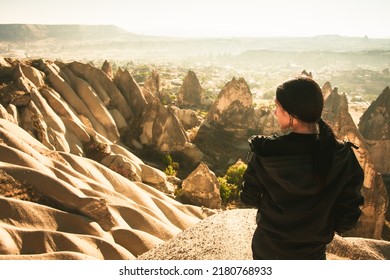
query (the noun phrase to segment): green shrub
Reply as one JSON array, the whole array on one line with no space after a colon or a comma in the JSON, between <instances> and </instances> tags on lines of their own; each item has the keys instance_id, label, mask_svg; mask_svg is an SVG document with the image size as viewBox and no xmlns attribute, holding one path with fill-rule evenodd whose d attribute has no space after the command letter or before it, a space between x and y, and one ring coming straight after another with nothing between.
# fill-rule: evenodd
<instances>
[{"instance_id":1,"label":"green shrub","mask_svg":"<svg viewBox=\"0 0 390 280\"><path fill-rule=\"evenodd\" d=\"M162 163L166 166L168 166L172 164L172 158L170 154L164 154L162 158Z\"/></svg>"},{"instance_id":2,"label":"green shrub","mask_svg":"<svg viewBox=\"0 0 390 280\"><path fill-rule=\"evenodd\" d=\"M178 171L174 169L172 165L168 165L164 171L165 174L169 176L176 176L177 172Z\"/></svg>"},{"instance_id":3,"label":"green shrub","mask_svg":"<svg viewBox=\"0 0 390 280\"><path fill-rule=\"evenodd\" d=\"M223 203L226 203L232 200L231 195L232 195L232 191L235 187L234 185L227 183L227 180L223 177L219 177L217 178L218 180L220 189L220 193L221 199Z\"/></svg>"},{"instance_id":4,"label":"green shrub","mask_svg":"<svg viewBox=\"0 0 390 280\"><path fill-rule=\"evenodd\" d=\"M240 159L238 162L233 165L229 167L227 171L225 176L227 181L227 183L236 185L237 187L241 188L241 187L243 180L243 175L247 167L247 165L243 162Z\"/></svg>"},{"instance_id":5,"label":"green shrub","mask_svg":"<svg viewBox=\"0 0 390 280\"><path fill-rule=\"evenodd\" d=\"M224 177L217 177L220 187L220 195L223 203L227 203L235 201L239 198L239 191L241 190L241 186L243 181L243 175L247 167L245 163L240 160L237 163L229 167Z\"/></svg>"},{"instance_id":6,"label":"green shrub","mask_svg":"<svg viewBox=\"0 0 390 280\"><path fill-rule=\"evenodd\" d=\"M177 172L179 168L179 163L173 161L171 155L169 154L164 154L162 160L163 163L166 167L164 171L165 174L169 176L176 176Z\"/></svg>"}]
</instances>

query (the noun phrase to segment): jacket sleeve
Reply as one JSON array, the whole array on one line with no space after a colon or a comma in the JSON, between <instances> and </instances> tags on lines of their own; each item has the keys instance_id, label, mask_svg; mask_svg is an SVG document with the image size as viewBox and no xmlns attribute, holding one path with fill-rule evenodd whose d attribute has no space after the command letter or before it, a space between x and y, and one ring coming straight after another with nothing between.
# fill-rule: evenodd
<instances>
[{"instance_id":1,"label":"jacket sleeve","mask_svg":"<svg viewBox=\"0 0 390 280\"><path fill-rule=\"evenodd\" d=\"M256 154L252 154L252 156L248 164L246 171L244 172L242 189L240 193L240 198L243 203L260 209L260 203L261 197L264 191L264 187L258 177L257 170L260 170L256 167L260 164L260 160Z\"/></svg>"},{"instance_id":2,"label":"jacket sleeve","mask_svg":"<svg viewBox=\"0 0 390 280\"><path fill-rule=\"evenodd\" d=\"M364 172L351 149L351 157L349 167L346 172L350 174L349 178L347 182L341 191L335 203L333 210L335 223L334 228L336 232L341 233L345 232L355 227L358 222L361 212L360 206L364 204L364 198L361 193L361 189L363 185L364 177Z\"/></svg>"}]
</instances>

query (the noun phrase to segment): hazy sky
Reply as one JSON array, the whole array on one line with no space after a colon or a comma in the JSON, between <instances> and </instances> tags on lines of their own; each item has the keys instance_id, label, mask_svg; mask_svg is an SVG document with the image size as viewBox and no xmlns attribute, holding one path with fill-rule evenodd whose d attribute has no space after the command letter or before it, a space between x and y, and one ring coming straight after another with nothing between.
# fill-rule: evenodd
<instances>
[{"instance_id":1,"label":"hazy sky","mask_svg":"<svg viewBox=\"0 0 390 280\"><path fill-rule=\"evenodd\" d=\"M351 36L385 37L390 39L390 26L389 22L390 6L390 0L238 0L112 0L0 0L0 23L68 24L113 24L132 32L151 35L160 35L194 37L208 37L212 36L223 37L258 36L307 36L327 34L335 34Z\"/></svg>"}]
</instances>

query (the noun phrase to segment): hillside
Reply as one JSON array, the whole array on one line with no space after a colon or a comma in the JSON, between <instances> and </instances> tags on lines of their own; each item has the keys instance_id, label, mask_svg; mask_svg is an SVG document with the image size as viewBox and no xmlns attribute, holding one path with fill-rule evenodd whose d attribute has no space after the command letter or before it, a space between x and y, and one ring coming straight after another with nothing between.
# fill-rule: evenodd
<instances>
[{"instance_id":1,"label":"hillside","mask_svg":"<svg viewBox=\"0 0 390 280\"><path fill-rule=\"evenodd\" d=\"M126 31L116 26L110 25L48 25L26 24L0 24L0 41L5 41L16 42L20 41L24 42L28 42L51 39L64 40L93 40L114 39L118 37L124 37L127 39L136 38L135 34Z\"/></svg>"}]
</instances>

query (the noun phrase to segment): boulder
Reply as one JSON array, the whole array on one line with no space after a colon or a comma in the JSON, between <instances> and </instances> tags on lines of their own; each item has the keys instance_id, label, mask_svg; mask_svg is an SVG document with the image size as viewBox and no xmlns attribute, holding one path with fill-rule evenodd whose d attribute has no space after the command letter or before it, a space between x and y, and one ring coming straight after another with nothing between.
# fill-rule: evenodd
<instances>
[{"instance_id":1,"label":"boulder","mask_svg":"<svg viewBox=\"0 0 390 280\"><path fill-rule=\"evenodd\" d=\"M120 174L131 181L133 181L137 182L141 181L140 168L136 166L133 162L123 155L110 154L105 156L99 161L99 162L114 171Z\"/></svg>"},{"instance_id":2,"label":"boulder","mask_svg":"<svg viewBox=\"0 0 390 280\"><path fill-rule=\"evenodd\" d=\"M140 165L142 172L142 178L141 178L143 183L150 185L168 194L173 194L175 190L175 188L173 184L168 181L167 177L164 172L160 171L160 170L145 164L140 164Z\"/></svg>"},{"instance_id":3,"label":"boulder","mask_svg":"<svg viewBox=\"0 0 390 280\"><path fill-rule=\"evenodd\" d=\"M218 180L214 173L208 167L205 163L201 162L195 170L183 181L182 186L182 190L179 198L188 203L199 206L202 206L213 209L219 209L221 206L221 200Z\"/></svg>"}]
</instances>

